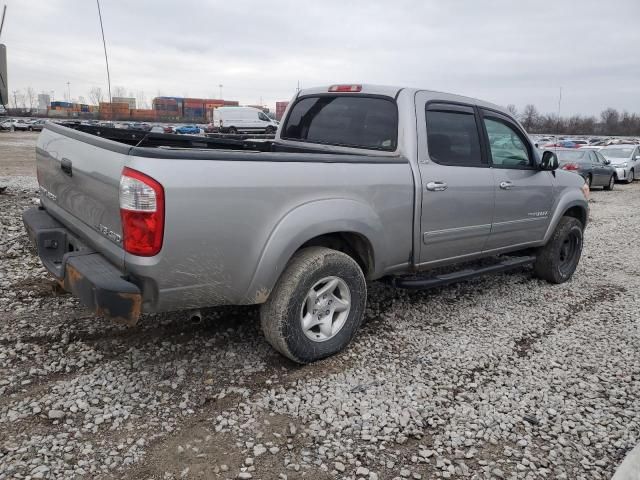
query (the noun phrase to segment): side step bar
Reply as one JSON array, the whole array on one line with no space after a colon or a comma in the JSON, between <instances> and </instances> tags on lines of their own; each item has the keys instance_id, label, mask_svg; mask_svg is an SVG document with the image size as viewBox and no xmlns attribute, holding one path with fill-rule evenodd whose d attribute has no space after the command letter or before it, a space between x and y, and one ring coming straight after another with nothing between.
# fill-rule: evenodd
<instances>
[{"instance_id":1,"label":"side step bar","mask_svg":"<svg viewBox=\"0 0 640 480\"><path fill-rule=\"evenodd\" d=\"M427 277L389 277L385 280L392 286L398 288L417 290L433 288L471 279L488 274L502 272L522 266L528 265L534 262L536 258L535 256L521 256L508 258L496 264L474 269L472 268L446 274Z\"/></svg>"}]
</instances>

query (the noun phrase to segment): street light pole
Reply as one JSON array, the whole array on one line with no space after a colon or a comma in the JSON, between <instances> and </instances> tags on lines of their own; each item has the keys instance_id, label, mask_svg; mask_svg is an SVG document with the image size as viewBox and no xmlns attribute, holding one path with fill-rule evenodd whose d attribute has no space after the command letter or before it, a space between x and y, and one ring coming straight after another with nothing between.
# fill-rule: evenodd
<instances>
[{"instance_id":1,"label":"street light pole","mask_svg":"<svg viewBox=\"0 0 640 480\"><path fill-rule=\"evenodd\" d=\"M219 86L220 99L223 99L222 95L222 91L223 85L221 84L217 85Z\"/></svg>"},{"instance_id":2,"label":"street light pole","mask_svg":"<svg viewBox=\"0 0 640 480\"><path fill-rule=\"evenodd\" d=\"M68 80L67 84L68 90L68 101L71 102L70 87L70 83Z\"/></svg>"}]
</instances>

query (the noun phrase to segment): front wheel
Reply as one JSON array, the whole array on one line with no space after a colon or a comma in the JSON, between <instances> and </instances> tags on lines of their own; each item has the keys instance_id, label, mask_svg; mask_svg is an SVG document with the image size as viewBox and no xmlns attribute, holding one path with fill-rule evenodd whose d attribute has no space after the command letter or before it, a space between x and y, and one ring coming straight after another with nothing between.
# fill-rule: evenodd
<instances>
[{"instance_id":1,"label":"front wheel","mask_svg":"<svg viewBox=\"0 0 640 480\"><path fill-rule=\"evenodd\" d=\"M630 184L633 183L635 175L634 176L634 171L632 168L627 176L627 178L626 183Z\"/></svg>"},{"instance_id":2,"label":"front wheel","mask_svg":"<svg viewBox=\"0 0 640 480\"><path fill-rule=\"evenodd\" d=\"M310 363L334 354L345 348L358 330L364 315L366 300L366 284L363 272L357 263L350 257L342 252L322 247L309 247L301 250L290 260L276 286L265 303L261 306L261 324L266 339L276 350L293 361L303 364Z\"/></svg>"},{"instance_id":3,"label":"front wheel","mask_svg":"<svg viewBox=\"0 0 640 480\"><path fill-rule=\"evenodd\" d=\"M585 182L589 188L590 190L592 186L592 175L590 174L589 173L585 179Z\"/></svg>"},{"instance_id":4,"label":"front wheel","mask_svg":"<svg viewBox=\"0 0 640 480\"><path fill-rule=\"evenodd\" d=\"M237 134L238 132L238 131L235 127L231 127L228 129L228 133L231 134Z\"/></svg>"},{"instance_id":5,"label":"front wheel","mask_svg":"<svg viewBox=\"0 0 640 480\"><path fill-rule=\"evenodd\" d=\"M578 219L565 216L560 221L555 231L546 245L539 250L534 266L535 275L551 283L558 284L568 281L572 276L576 269L580 259L583 245L583 225Z\"/></svg>"}]
</instances>

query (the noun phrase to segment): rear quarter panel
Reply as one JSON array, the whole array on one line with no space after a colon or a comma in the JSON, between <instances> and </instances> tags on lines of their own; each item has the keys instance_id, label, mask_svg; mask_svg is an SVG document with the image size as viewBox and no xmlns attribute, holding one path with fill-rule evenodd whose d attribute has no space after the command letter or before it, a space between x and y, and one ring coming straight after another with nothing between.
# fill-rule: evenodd
<instances>
[{"instance_id":1,"label":"rear quarter panel","mask_svg":"<svg viewBox=\"0 0 640 480\"><path fill-rule=\"evenodd\" d=\"M412 249L413 196L415 192L409 163L335 163L288 161L248 161L129 157L128 166L150 175L164 186L166 203L164 243L161 252L151 259L126 255L126 268L146 285L145 311L162 311L225 304L248 304L264 302L293 252L312 237L336 231L352 231L366 236L375 249L375 276L409 261Z\"/></svg>"}]
</instances>

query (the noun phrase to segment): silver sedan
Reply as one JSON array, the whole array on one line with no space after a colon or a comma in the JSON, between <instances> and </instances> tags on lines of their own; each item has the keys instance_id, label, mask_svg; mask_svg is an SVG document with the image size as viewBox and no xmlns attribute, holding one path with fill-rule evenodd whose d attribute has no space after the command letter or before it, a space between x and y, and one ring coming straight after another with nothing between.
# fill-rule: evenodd
<instances>
[{"instance_id":1,"label":"silver sedan","mask_svg":"<svg viewBox=\"0 0 640 480\"><path fill-rule=\"evenodd\" d=\"M640 175L640 147L633 144L617 144L602 148L599 152L608 160L611 162L611 166L615 167L617 175L617 179L621 181L623 180L627 183L632 183L634 179Z\"/></svg>"}]
</instances>

